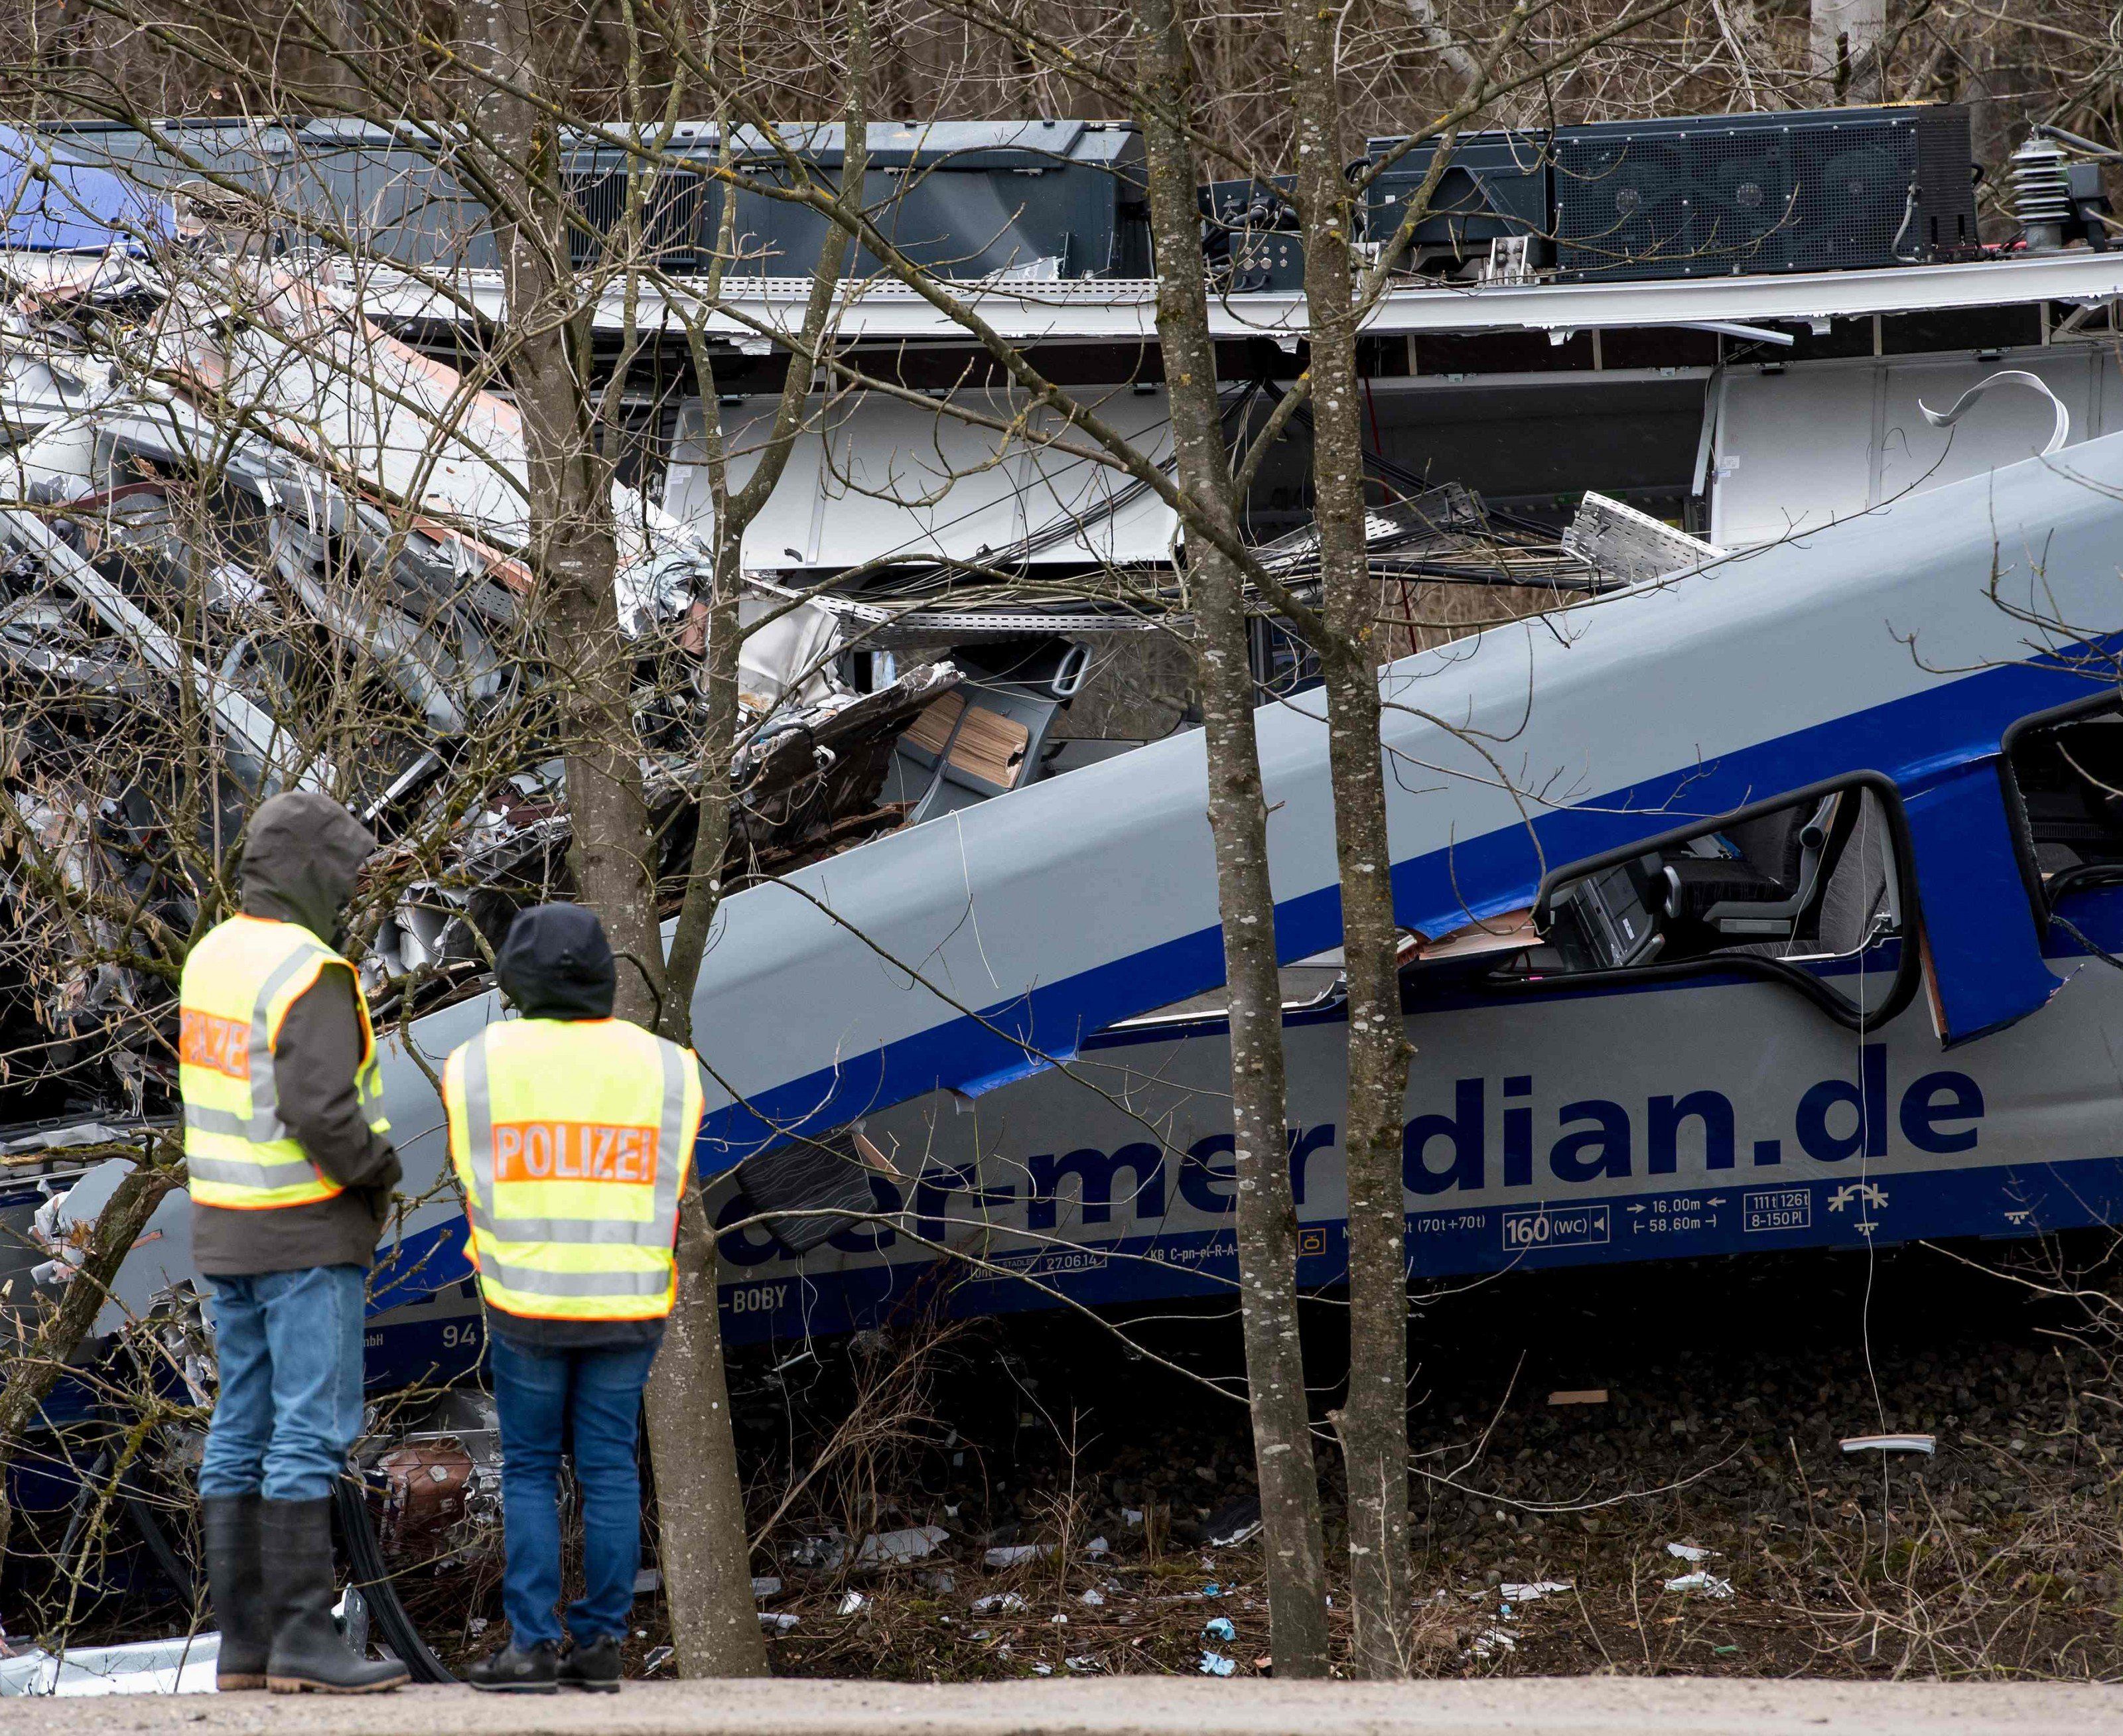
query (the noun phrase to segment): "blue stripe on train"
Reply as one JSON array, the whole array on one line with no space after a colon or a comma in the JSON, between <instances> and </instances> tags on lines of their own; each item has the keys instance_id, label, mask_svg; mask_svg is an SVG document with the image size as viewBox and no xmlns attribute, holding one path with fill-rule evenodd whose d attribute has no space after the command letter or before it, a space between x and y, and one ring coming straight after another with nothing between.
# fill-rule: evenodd
<instances>
[{"instance_id":1,"label":"blue stripe on train","mask_svg":"<svg viewBox=\"0 0 2123 1736\"><path fill-rule=\"evenodd\" d=\"M1420 1278L1817 1247L1882 1246L1943 1238L2024 1238L2123 1219L2123 1157L2100 1158L1869 1176L1855 1170L1835 1177L1646 1191L1615 1197L1428 1208L1408 1214L1413 1271ZM719 1296L725 1340L733 1345L837 1333L877 1324L935 1290L946 1313L969 1316L1054 1307L1063 1298L1089 1306L1235 1294L1235 1266L1229 1228L1056 1245L1005 1256L996 1270L942 1287L939 1262L925 1259L814 1275L790 1274L724 1284ZM403 1385L469 1366L480 1348L462 1325L424 1319L417 1305L371 1325L370 1385ZM1301 1226L1299 1278L1308 1288L1337 1284L1346 1274L1345 1225L1333 1219ZM462 1233L448 1225L405 1244L434 1276L462 1255ZM392 1307L386 1285L378 1284L380 1305Z\"/></svg>"},{"instance_id":2,"label":"blue stripe on train","mask_svg":"<svg viewBox=\"0 0 2123 1736\"><path fill-rule=\"evenodd\" d=\"M1907 799L1969 781L2013 722L2096 692L2086 673L2049 659L1994 668L1594 798L1535 820L1540 850L1523 827L1504 828L1394 865L1396 910L1404 925L1434 935L1530 903L1543 870L1824 780L1868 770L1895 779ZM1048 985L784 1083L711 1112L702 1128L701 1172L714 1175L797 1130L816 1133L940 1087L985 1090L1039 1070L1024 1050L1068 1058L1105 1026L1215 986L1223 980L1221 930L1211 927ZM1918 865L1935 951L1994 945L1993 887L1975 908L1952 895L1953 863L1933 862L1929 851ZM1287 961L1339 944L1338 888L1329 886L1277 905L1277 952ZM1989 995L1980 969L1966 983L1957 1032L1970 1035L2028 1010L2027 996L2046 992L2041 980L1999 981ZM1925 840L1943 855L1969 817L1957 802L1944 828ZM2019 959L2018 971L2032 978L2031 960Z\"/></svg>"},{"instance_id":3,"label":"blue stripe on train","mask_svg":"<svg viewBox=\"0 0 2123 1736\"><path fill-rule=\"evenodd\" d=\"M1408 1214L1413 1270L1418 1279L1809 1247L1882 1246L1943 1238L2022 1238L2114 1221L2123 1214L2123 1158L2098 1158L2046 1163L1792 1181L1652 1192L1600 1200L1444 1207ZM995 1275L955 1284L942 1294L944 1311L962 1317L1056 1306L1060 1298L1089 1306L1197 1296L1235 1295L1235 1261L1228 1229L1077 1243L1008 1257L1038 1280ZM733 1345L837 1332L877 1324L937 1280L931 1262L910 1262L809 1276L785 1275L722 1286L723 1330ZM1301 1226L1299 1279L1308 1288L1338 1284L1346 1275L1345 1224L1335 1219Z\"/></svg>"}]
</instances>

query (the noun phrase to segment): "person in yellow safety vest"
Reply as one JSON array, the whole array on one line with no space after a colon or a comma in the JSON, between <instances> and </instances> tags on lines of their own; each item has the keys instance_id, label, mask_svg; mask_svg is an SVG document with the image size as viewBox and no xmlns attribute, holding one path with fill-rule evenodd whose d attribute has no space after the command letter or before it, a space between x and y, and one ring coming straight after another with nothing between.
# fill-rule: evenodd
<instances>
[{"instance_id":1,"label":"person in yellow safety vest","mask_svg":"<svg viewBox=\"0 0 2123 1736\"><path fill-rule=\"evenodd\" d=\"M191 948L180 979L179 1065L195 1265L210 1285L220 1383L199 1474L209 1590L221 1634L216 1679L221 1691L365 1692L393 1688L408 1678L402 1663L356 1657L336 1631L330 1499L361 1427L365 1282L401 1167L378 1103L374 1036L357 976L333 940L374 838L340 805L318 793L288 793L269 798L251 817L241 860L241 913L220 923Z\"/></svg>"},{"instance_id":2,"label":"person in yellow safety vest","mask_svg":"<svg viewBox=\"0 0 2123 1736\"><path fill-rule=\"evenodd\" d=\"M522 1016L490 1025L448 1056L443 1081L452 1163L465 1196L471 1252L488 1313L488 1355L504 1450L504 1600L510 1640L469 1672L471 1686L491 1692L553 1693L560 1685L616 1692L640 1555L640 1505L637 1458L641 1396L676 1294L675 1233L705 1104L698 1060L691 1053L614 1017L615 958L598 917L581 906L555 903L519 913L496 960L496 981ZM557 1480L564 1434L570 1439L583 1518L584 1591L566 1612L567 1650L555 1614L562 1569Z\"/></svg>"}]
</instances>

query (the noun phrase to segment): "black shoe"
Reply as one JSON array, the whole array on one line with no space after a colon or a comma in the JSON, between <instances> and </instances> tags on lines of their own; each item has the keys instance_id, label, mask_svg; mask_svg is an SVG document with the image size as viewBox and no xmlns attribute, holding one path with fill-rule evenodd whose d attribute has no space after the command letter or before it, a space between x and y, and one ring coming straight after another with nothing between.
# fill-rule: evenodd
<instances>
[{"instance_id":1,"label":"black shoe","mask_svg":"<svg viewBox=\"0 0 2123 1736\"><path fill-rule=\"evenodd\" d=\"M265 1603L273 1619L273 1636L265 1668L268 1686L274 1693L316 1692L357 1695L391 1690L410 1680L405 1665L395 1659L373 1661L355 1655L340 1633L330 1614L335 1595L330 1533L330 1500L322 1497L310 1501L262 1501L261 1569Z\"/></svg>"},{"instance_id":2,"label":"black shoe","mask_svg":"<svg viewBox=\"0 0 2123 1736\"><path fill-rule=\"evenodd\" d=\"M520 1649L512 1641L471 1667L465 1678L473 1689L494 1692L552 1694L556 1692L558 1645L551 1641L539 1642L527 1649Z\"/></svg>"},{"instance_id":3,"label":"black shoe","mask_svg":"<svg viewBox=\"0 0 2123 1736\"><path fill-rule=\"evenodd\" d=\"M264 1690L273 1631L265 1599L262 1574L262 1500L257 1494L238 1497L207 1498L201 1502L204 1553L212 1607L220 1635L215 1684L219 1692Z\"/></svg>"},{"instance_id":4,"label":"black shoe","mask_svg":"<svg viewBox=\"0 0 2123 1736\"><path fill-rule=\"evenodd\" d=\"M593 1692L616 1693L619 1690L622 1671L621 1642L616 1636L606 1635L588 1641L576 1640L558 1662L558 1681L561 1685Z\"/></svg>"}]
</instances>

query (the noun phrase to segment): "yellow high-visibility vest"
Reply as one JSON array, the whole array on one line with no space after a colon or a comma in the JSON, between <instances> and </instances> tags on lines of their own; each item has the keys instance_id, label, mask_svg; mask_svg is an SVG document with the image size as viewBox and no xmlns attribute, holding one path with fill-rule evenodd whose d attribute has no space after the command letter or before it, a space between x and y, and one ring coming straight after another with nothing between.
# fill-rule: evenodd
<instances>
[{"instance_id":1,"label":"yellow high-visibility vest","mask_svg":"<svg viewBox=\"0 0 2123 1736\"><path fill-rule=\"evenodd\" d=\"M309 930L293 923L238 915L217 925L190 952L180 980L180 1079L190 1194L196 1203L235 1210L275 1210L330 1200L342 1191L310 1158L279 1118L274 1046L288 1008L330 968L344 969L353 985L363 1044L354 1083L370 1127L380 1135L389 1129L382 1112L375 1045L368 1009L353 966Z\"/></svg>"},{"instance_id":2,"label":"yellow high-visibility vest","mask_svg":"<svg viewBox=\"0 0 2123 1736\"><path fill-rule=\"evenodd\" d=\"M449 1055L443 1079L452 1161L465 1195L471 1228L470 1250L487 1303L508 1314L538 1318L617 1321L663 1317L676 1298L675 1241L680 1200L705 1109L696 1060L691 1053L624 1021L524 1020L493 1023Z\"/></svg>"}]
</instances>

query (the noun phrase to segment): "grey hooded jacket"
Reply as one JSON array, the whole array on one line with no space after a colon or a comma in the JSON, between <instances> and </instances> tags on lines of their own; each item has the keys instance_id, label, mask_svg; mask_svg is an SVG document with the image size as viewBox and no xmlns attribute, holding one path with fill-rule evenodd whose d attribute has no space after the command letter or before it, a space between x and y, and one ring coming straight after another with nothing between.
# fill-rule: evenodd
<instances>
[{"instance_id":1,"label":"grey hooded jacket","mask_svg":"<svg viewBox=\"0 0 2123 1736\"><path fill-rule=\"evenodd\" d=\"M362 1043L354 987L342 971L327 971L287 1012L274 1048L281 1119L314 1163L347 1191L330 1200L267 1210L235 1210L193 1205L193 1244L196 1266L207 1276L244 1276L341 1264L370 1266L401 1166L391 1142L369 1129L354 1088ZM295 923L332 944L360 868L377 842L343 807L321 794L304 792L277 795L261 805L251 821L241 863L241 908L251 916Z\"/></svg>"}]
</instances>

